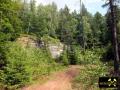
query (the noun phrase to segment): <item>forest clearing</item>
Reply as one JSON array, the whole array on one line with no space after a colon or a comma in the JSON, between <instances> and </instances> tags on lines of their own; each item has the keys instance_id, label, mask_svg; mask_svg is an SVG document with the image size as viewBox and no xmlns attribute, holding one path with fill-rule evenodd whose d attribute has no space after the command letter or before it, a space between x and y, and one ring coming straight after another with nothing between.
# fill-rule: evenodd
<instances>
[{"instance_id":1,"label":"forest clearing","mask_svg":"<svg viewBox=\"0 0 120 90\"><path fill-rule=\"evenodd\" d=\"M68 0L70 1L64 0L0 0L0 90L110 90L115 89L120 90L120 54L120 1L118 0ZM101 78L107 78L107 84L104 86L105 82L101 81Z\"/></svg>"}]
</instances>

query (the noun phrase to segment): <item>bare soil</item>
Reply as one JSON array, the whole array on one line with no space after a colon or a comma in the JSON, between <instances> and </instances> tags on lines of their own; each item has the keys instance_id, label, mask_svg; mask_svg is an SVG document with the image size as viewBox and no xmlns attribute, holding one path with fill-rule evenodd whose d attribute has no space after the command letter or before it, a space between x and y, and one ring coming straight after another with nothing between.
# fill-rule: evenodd
<instances>
[{"instance_id":1,"label":"bare soil","mask_svg":"<svg viewBox=\"0 0 120 90\"><path fill-rule=\"evenodd\" d=\"M36 84L26 87L25 87L21 90L72 90L72 86L70 85L72 85L71 81L79 74L79 70L81 70L78 68L85 68L82 66L78 66L74 65L76 66L69 66L69 68L67 70L55 73L56 74L51 75L51 79L42 84Z\"/></svg>"}]
</instances>

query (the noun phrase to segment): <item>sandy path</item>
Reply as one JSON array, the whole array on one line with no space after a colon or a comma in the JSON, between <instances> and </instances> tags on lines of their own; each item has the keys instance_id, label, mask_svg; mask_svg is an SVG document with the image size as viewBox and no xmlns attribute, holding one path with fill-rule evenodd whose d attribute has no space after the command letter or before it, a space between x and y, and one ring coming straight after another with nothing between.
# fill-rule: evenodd
<instances>
[{"instance_id":1,"label":"sandy path","mask_svg":"<svg viewBox=\"0 0 120 90\"><path fill-rule=\"evenodd\" d=\"M59 72L53 75L52 74L52 79L49 80L45 83L41 85L42 84L38 85L40 84L32 85L28 87L23 88L22 90L72 90L71 84L71 80L74 78L76 77L74 76L77 76L79 72L79 68L78 70L79 66L71 66L65 71Z\"/></svg>"}]
</instances>

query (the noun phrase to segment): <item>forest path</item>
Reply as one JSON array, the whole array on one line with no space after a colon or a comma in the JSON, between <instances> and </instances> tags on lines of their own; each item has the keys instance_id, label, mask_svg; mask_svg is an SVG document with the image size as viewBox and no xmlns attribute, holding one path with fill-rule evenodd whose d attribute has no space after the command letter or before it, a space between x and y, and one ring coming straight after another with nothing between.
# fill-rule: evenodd
<instances>
[{"instance_id":1,"label":"forest path","mask_svg":"<svg viewBox=\"0 0 120 90\"><path fill-rule=\"evenodd\" d=\"M80 69L84 68L84 66L74 65L70 65L72 66L69 66L66 70L58 72L52 75L51 74L51 79L47 81L43 84L38 84L32 85L28 87L23 88L22 90L72 90L71 83L72 85L71 80L73 80L79 73Z\"/></svg>"}]
</instances>

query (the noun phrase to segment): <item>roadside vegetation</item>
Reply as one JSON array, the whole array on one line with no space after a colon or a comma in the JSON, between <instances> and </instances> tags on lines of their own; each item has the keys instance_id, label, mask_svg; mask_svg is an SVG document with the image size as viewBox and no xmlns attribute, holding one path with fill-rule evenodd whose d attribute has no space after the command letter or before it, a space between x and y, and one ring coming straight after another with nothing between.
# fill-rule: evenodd
<instances>
[{"instance_id":1,"label":"roadside vegetation","mask_svg":"<svg viewBox=\"0 0 120 90\"><path fill-rule=\"evenodd\" d=\"M20 87L30 83L34 80L41 76L45 75L49 75L51 72L56 71L57 71L63 68L53 60L49 52L44 49L29 47L23 47L16 42L9 42L4 46L6 47L4 51L4 55L6 55L2 58L5 60L4 63L6 62L6 65L4 67L4 71L2 70L0 70L0 78L1 86L11 89Z\"/></svg>"},{"instance_id":2,"label":"roadside vegetation","mask_svg":"<svg viewBox=\"0 0 120 90\"><path fill-rule=\"evenodd\" d=\"M95 49L97 50L92 51L94 50L87 50L85 51L85 55L80 54L78 55L82 55L79 57L84 57L84 59L85 60L81 59L83 61L78 61L82 63L79 64L84 66L84 69L80 69L80 73L79 74L73 81L73 89L77 89L80 90L82 88L84 90L99 90L99 84L98 86L99 77L109 76L109 71L111 67L111 65L107 62L102 62L101 60L103 59L103 55L105 52L104 50L106 49Z\"/></svg>"}]
</instances>

